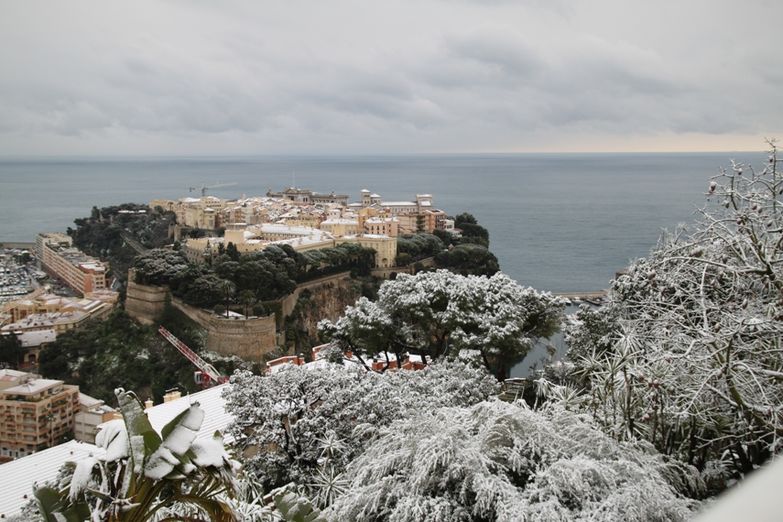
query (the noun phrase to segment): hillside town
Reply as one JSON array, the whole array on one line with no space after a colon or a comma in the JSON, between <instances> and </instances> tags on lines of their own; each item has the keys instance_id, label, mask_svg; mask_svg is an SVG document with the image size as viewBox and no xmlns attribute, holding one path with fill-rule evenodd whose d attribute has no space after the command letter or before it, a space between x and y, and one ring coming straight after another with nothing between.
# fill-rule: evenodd
<instances>
[{"instance_id":1,"label":"hillside town","mask_svg":"<svg viewBox=\"0 0 783 522\"><path fill-rule=\"evenodd\" d=\"M184 238L184 250L189 260L198 261L216 255L220 248L232 243L240 253L248 253L262 250L270 245L289 245L297 251L323 249L347 243L353 243L376 251L376 267L388 268L394 265L397 252L397 237L404 234L431 233L435 230L454 231L454 221L448 218L445 212L433 206L433 197L429 194L417 194L414 201L384 201L381 196L363 188L358 202L348 203L348 195L324 194L305 189L291 187L276 193L270 191L264 197L244 197L233 201L212 196L174 200L151 200L148 206L174 212L177 218L175 238L180 239L190 230L223 231L223 237Z\"/></svg>"},{"instance_id":2,"label":"hillside town","mask_svg":"<svg viewBox=\"0 0 783 522\"><path fill-rule=\"evenodd\" d=\"M0 336L4 369L0 369L0 461L14 461L15 468L30 474L31 480L47 480L56 468L46 468L53 455L67 451L74 461L102 451L95 445L96 435L105 424L123 415L103 398L92 397L62 378L49 378L39 373L42 352L55 344L59 337L107 320L119 306L142 323L158 320L139 299L148 288L135 282L132 269L127 289L110 261L89 255L78 248L70 233L41 232L31 244L2 245ZM196 266L217 263L227 251L245 257L276 247L303 254L353 245L373 254L370 267L377 277L387 278L397 270L403 273L412 270L410 266L398 266L398 241L440 231L455 239L461 237L453 218L434 206L431 194L417 194L411 201L388 201L366 189L361 191L357 202L349 202L349 196L292 187L260 196L223 199L208 195L171 200L155 199L146 207L120 208L107 218L109 223L130 223L150 218L150 211L173 215L166 242L170 251L179 253ZM307 354L287 354L277 346L286 342L279 332L286 327L272 316L257 317L229 309L216 316L228 325L245 324L244 342L236 336L216 348L212 339L223 334L213 331L214 320L170 295L173 303L207 331L207 348L231 357L245 357L250 361L263 361L265 374L276 374L288 367L321 368L336 356L332 344L313 344ZM381 352L365 359L347 349L338 356L346 365L373 371L417 370L426 367L422 354ZM194 379L203 387L223 391L227 378L179 339L161 326L162 335L193 369ZM0 517L10 516L24 506L31 483L15 488L25 492L12 498L0 494ZM225 430L232 416L225 413L218 393L210 391L208 408L221 419L218 429ZM340 273L304 284L314 292L321 283L327 290L347 276ZM143 254L146 250L128 227L122 232L124 244ZM163 404L185 404L172 379L172 389L163 395ZM273 336L264 336L253 324L271 319ZM149 397L146 401L147 414L153 417L157 407ZM293 304L282 303L284 315L293 313ZM248 343L261 348L242 351L237 348Z\"/></svg>"},{"instance_id":3,"label":"hillside town","mask_svg":"<svg viewBox=\"0 0 783 522\"><path fill-rule=\"evenodd\" d=\"M52 446L72 436L81 441L93 442L98 425L116 416L116 411L104 402L79 392L78 387L36 375L41 352L61 335L91 322L105 320L120 301L120 288L108 262L79 251L70 235L57 232L41 232L33 243L2 250L2 285L0 292L6 300L0 304L0 340L18 342L18 359L1 372L0 417L5 419L0 432L0 459L19 458ZM298 252L332 248L346 243L373 250L375 269L393 268L396 264L398 237L443 230L458 237L459 232L444 211L434 207L432 194L420 194L410 201L385 201L377 194L362 189L358 201L350 203L349 196L291 187L277 193L270 191L264 196L223 199L206 195L170 200L156 199L149 202L149 208L173 213L177 218L170 232L170 245L180 243L180 251L193 263L208 263L227 249L235 248L239 255L256 253L270 247L286 245ZM267 361L268 371L273 372L286 365L306 365L318 359L322 346L314 346L312 356L286 355ZM398 368L397 355L386 353L369 362L376 370L391 358L393 367ZM405 354L398 367L421 368L421 356ZM117 215L128 219L146 214L146 210L118 210ZM227 311L226 318L245 318L241 313ZM345 360L358 365L355 355L346 352Z\"/></svg>"}]
</instances>

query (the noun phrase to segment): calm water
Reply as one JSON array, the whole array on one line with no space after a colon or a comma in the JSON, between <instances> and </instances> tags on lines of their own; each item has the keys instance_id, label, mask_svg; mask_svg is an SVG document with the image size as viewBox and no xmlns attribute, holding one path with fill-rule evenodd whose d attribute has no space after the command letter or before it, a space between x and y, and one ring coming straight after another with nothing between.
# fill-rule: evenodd
<instances>
[{"instance_id":1,"label":"calm water","mask_svg":"<svg viewBox=\"0 0 783 522\"><path fill-rule=\"evenodd\" d=\"M469 211L490 231L492 246L504 271L524 284L551 291L587 291L605 288L615 271L625 266L629 259L644 255L655 242L661 229L692 220L693 211L702 203L706 179L731 160L764 161L761 153L708 153L698 154L441 155L370 157L281 157L198 159L0 161L0 240L32 241L38 232L64 230L77 217L88 215L92 205L102 206L124 202L146 202L155 197L176 198L189 195L188 187L231 182L237 184L210 192L221 197L264 194L268 188L278 189L291 185L294 177L298 186L350 194L354 201L363 187L379 193L387 200L412 198L415 193L433 193L436 205L450 213Z\"/></svg>"},{"instance_id":2,"label":"calm water","mask_svg":"<svg viewBox=\"0 0 783 522\"><path fill-rule=\"evenodd\" d=\"M187 188L221 182L237 184L209 192L220 197L264 194L268 188L280 189L293 184L324 192L349 193L355 201L363 187L379 193L387 200L411 199L415 193L433 193L435 205L450 213L472 212L490 232L492 247L506 273L526 285L557 292L591 291L606 288L615 271L626 266L629 260L647 254L662 230L693 219L693 213L703 202L707 179L732 159L747 162L764 162L763 153L633 154L420 155L416 156L316 157L262 157L246 158L111 160L0 160L0 241L32 241L38 232L65 230L76 217L88 215L91 207L128 202L145 203L154 198L177 198L190 195ZM522 375L533 360L542 355L540 349L513 372Z\"/></svg>"}]
</instances>

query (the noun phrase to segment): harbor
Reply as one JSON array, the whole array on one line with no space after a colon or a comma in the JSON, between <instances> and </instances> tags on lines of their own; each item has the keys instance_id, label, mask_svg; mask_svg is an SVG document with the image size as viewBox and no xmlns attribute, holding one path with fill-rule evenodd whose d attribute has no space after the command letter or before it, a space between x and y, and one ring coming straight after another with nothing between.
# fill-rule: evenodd
<instances>
[{"instance_id":1,"label":"harbor","mask_svg":"<svg viewBox=\"0 0 783 522\"><path fill-rule=\"evenodd\" d=\"M0 249L0 303L13 300L28 294L38 287L38 280L46 277L46 274L39 270L32 260L32 243L14 243L7 246L3 243Z\"/></svg>"}]
</instances>

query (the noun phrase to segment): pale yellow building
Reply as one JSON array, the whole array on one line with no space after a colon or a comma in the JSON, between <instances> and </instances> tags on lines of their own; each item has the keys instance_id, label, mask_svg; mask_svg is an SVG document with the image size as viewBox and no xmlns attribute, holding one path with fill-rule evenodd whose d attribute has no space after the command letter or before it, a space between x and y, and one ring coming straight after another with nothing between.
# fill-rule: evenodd
<instances>
[{"instance_id":1,"label":"pale yellow building","mask_svg":"<svg viewBox=\"0 0 783 522\"><path fill-rule=\"evenodd\" d=\"M330 218L320 223L320 229L328 233L337 238L347 236L352 236L360 233L359 221L355 219L337 217L335 218Z\"/></svg>"},{"instance_id":2,"label":"pale yellow building","mask_svg":"<svg viewBox=\"0 0 783 522\"><path fill-rule=\"evenodd\" d=\"M65 234L57 233L43 233L38 235L36 242L36 254L44 269L56 277L64 281L69 287L83 295L93 292L106 290L106 275L107 267L100 261L85 254L73 247L71 238Z\"/></svg>"},{"instance_id":3,"label":"pale yellow building","mask_svg":"<svg viewBox=\"0 0 783 522\"><path fill-rule=\"evenodd\" d=\"M187 227L212 230L222 225L222 211L226 208L232 205L232 202L213 196L203 196L199 198L182 198L178 200L158 199L151 200L148 205L152 208L160 207L165 210L174 212L176 216L177 225Z\"/></svg>"},{"instance_id":4,"label":"pale yellow building","mask_svg":"<svg viewBox=\"0 0 783 522\"><path fill-rule=\"evenodd\" d=\"M193 262L202 262L206 256L218 254L221 244L225 247L230 243L234 244L240 254L246 254L263 250L271 245L288 245L298 252L331 247L335 246L335 240L331 235L324 231L310 227L292 226L281 224L264 223L259 225L247 226L243 224L228 225L223 238L208 238L188 239L185 243L183 251L186 257Z\"/></svg>"},{"instance_id":5,"label":"pale yellow building","mask_svg":"<svg viewBox=\"0 0 783 522\"><path fill-rule=\"evenodd\" d=\"M11 322L16 322L34 314L47 314L61 312L81 311L92 317L103 318L111 312L111 305L103 300L97 299L64 297L49 293L45 293L31 297L21 299L7 303L6 310L11 315Z\"/></svg>"},{"instance_id":6,"label":"pale yellow building","mask_svg":"<svg viewBox=\"0 0 783 522\"><path fill-rule=\"evenodd\" d=\"M444 230L447 216L445 212L433 207L433 198L431 194L417 194L415 201L384 201L379 194L372 193L365 189L361 191L361 201L348 206L356 210L361 216L364 211L375 211L367 216L388 218L393 217L398 219L398 234L414 234L420 232L431 233L435 230ZM360 216L360 229L363 225ZM375 233L366 230L365 233Z\"/></svg>"},{"instance_id":7,"label":"pale yellow building","mask_svg":"<svg viewBox=\"0 0 783 522\"><path fill-rule=\"evenodd\" d=\"M76 440L93 444L95 443L95 437L98 431L98 426L105 422L118 418L122 418L121 414L116 410L106 405L104 401L99 399L94 398L82 393L78 393L79 409L74 418L74 426L73 435Z\"/></svg>"},{"instance_id":8,"label":"pale yellow building","mask_svg":"<svg viewBox=\"0 0 783 522\"><path fill-rule=\"evenodd\" d=\"M74 431L75 416L79 409L79 395L78 386L68 385L59 380L41 379L37 375L0 369L0 456L15 458L22 457L55 445Z\"/></svg>"},{"instance_id":9,"label":"pale yellow building","mask_svg":"<svg viewBox=\"0 0 783 522\"><path fill-rule=\"evenodd\" d=\"M340 238L335 241L339 244L342 243L356 243L363 247L372 249L376 251L375 262L375 268L387 268L395 266L397 251L397 237L392 237L380 235L363 234L365 235Z\"/></svg>"}]
</instances>

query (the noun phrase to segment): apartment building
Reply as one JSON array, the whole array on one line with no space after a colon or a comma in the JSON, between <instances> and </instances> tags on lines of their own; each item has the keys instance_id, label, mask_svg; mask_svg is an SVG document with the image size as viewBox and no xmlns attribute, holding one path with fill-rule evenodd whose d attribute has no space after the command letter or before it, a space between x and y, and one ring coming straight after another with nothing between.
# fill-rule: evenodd
<instances>
[{"instance_id":1,"label":"apartment building","mask_svg":"<svg viewBox=\"0 0 783 522\"><path fill-rule=\"evenodd\" d=\"M44 293L32 297L28 297L10 302L6 305L6 311L10 314L12 322L19 321L31 315L38 314L48 314L60 312L81 311L91 317L103 318L111 312L111 304L99 299L83 298L79 299L60 296L49 293Z\"/></svg>"},{"instance_id":2,"label":"apartment building","mask_svg":"<svg viewBox=\"0 0 783 522\"><path fill-rule=\"evenodd\" d=\"M106 266L100 261L85 254L73 247L71 238L65 234L57 233L43 233L38 235L36 242L36 254L44 269L58 278L63 280L67 285L80 294L84 295L94 292L101 292L106 290Z\"/></svg>"},{"instance_id":3,"label":"apartment building","mask_svg":"<svg viewBox=\"0 0 783 522\"><path fill-rule=\"evenodd\" d=\"M97 399L79 392L79 411L75 414L74 431L74 439L83 442L94 444L96 435L98 431L98 426L110 420L123 417L118 411L106 405L103 400Z\"/></svg>"},{"instance_id":4,"label":"apartment building","mask_svg":"<svg viewBox=\"0 0 783 522\"><path fill-rule=\"evenodd\" d=\"M429 194L417 194L414 201L384 201L380 195L363 188L360 202L351 204L348 206L359 212L363 210L375 210L379 212L378 216L394 217L398 219L397 227L400 234L413 234L419 232L431 233L437 229L444 229L447 216L444 211L433 208L433 196Z\"/></svg>"},{"instance_id":5,"label":"apartment building","mask_svg":"<svg viewBox=\"0 0 783 522\"><path fill-rule=\"evenodd\" d=\"M0 457L12 458L22 457L57 444L74 430L75 416L79 409L79 395L78 386L68 385L59 380L43 379L38 375L10 370L0 370Z\"/></svg>"}]
</instances>

